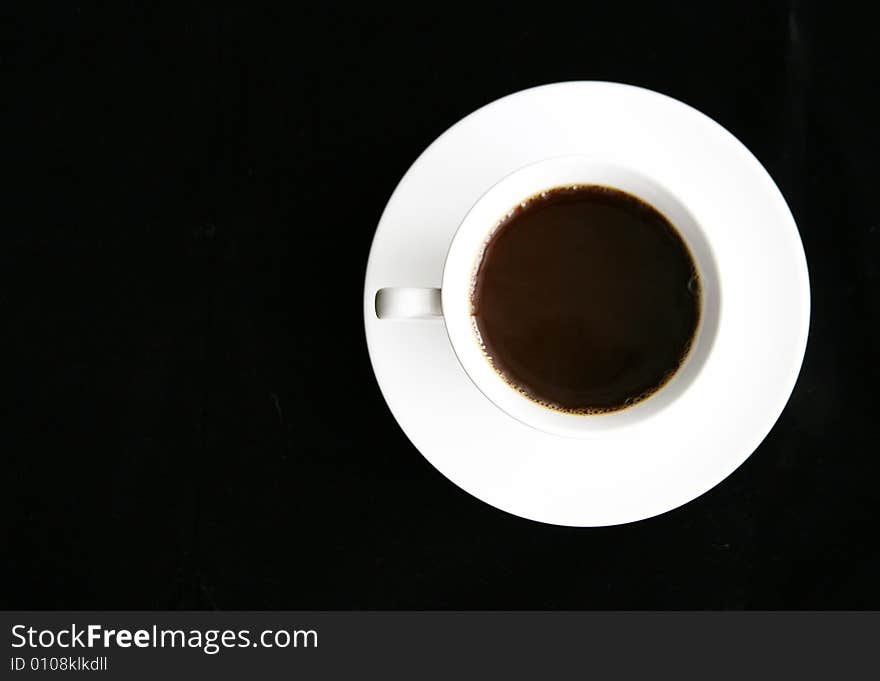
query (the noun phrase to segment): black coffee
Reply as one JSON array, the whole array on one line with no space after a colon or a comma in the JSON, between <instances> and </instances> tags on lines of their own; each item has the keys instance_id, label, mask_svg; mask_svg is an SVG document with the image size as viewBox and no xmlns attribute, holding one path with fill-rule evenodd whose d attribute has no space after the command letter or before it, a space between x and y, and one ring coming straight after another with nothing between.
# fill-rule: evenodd
<instances>
[{"instance_id":1,"label":"black coffee","mask_svg":"<svg viewBox=\"0 0 880 681\"><path fill-rule=\"evenodd\" d=\"M477 267L472 300L473 313L486 355L506 381L535 401L558 410L584 414L616 411L646 398L663 385L676 371L690 348L700 315L700 286L695 264L682 238L663 215L642 200L619 190L594 185L553 189L533 197L516 208L495 230Z\"/></svg>"}]
</instances>

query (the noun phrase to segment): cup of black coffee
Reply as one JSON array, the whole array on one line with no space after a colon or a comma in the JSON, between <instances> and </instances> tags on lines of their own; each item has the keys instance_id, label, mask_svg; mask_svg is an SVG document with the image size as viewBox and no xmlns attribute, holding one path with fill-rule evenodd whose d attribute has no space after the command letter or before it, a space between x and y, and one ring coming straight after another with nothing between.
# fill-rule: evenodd
<instances>
[{"instance_id":1,"label":"cup of black coffee","mask_svg":"<svg viewBox=\"0 0 880 681\"><path fill-rule=\"evenodd\" d=\"M477 201L459 226L446 257L441 289L382 288L376 295L377 316L384 319L443 318L456 356L473 382L499 408L528 425L562 436L588 437L601 431L633 426L656 415L683 393L704 367L710 355L720 317L721 294L714 259L697 220L672 192L642 172L617 161L587 156L567 156L535 162L503 178Z\"/></svg>"}]
</instances>

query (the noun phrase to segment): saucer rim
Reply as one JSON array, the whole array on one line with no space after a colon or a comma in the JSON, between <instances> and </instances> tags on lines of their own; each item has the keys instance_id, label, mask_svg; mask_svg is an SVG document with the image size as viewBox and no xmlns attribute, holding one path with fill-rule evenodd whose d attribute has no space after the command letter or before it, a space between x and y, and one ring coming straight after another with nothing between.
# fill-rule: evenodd
<instances>
[{"instance_id":1,"label":"saucer rim","mask_svg":"<svg viewBox=\"0 0 880 681\"><path fill-rule=\"evenodd\" d=\"M702 496L728 477L750 457L776 424L790 398L802 366L809 338L811 300L808 267L800 236L789 206L775 182L757 158L728 130L701 112L674 98L641 87L605 81L566 81L531 88L510 94L483 106L451 126L420 154L403 176L389 199L372 240L364 285L365 332L371 363L382 395L402 430L423 456L442 474L458 487L474 497L512 515L544 523L565 526L589 527L625 524L657 516L680 507ZM377 321L369 303L376 287L370 285L376 246L387 212L407 189L408 182L413 172L429 159L430 152L467 122L519 97L533 96L541 91L568 87L611 88L639 91L649 97L663 99L698 115L729 141L740 158L750 165L755 177L760 177L764 187L786 211L780 216L787 225L789 241L788 255L798 261L792 265L802 274L796 318L800 321L799 329L792 328L793 352L784 381L780 379L774 388L775 406L764 413L761 426L749 428L750 437L744 437L736 449L743 453L725 458L725 464L716 465L713 474L704 476L702 484L672 505L627 517L586 523L582 518L572 523L559 518L537 517L534 513L524 512L496 499L490 500L454 479L446 467L438 464L436 452L429 455L416 444L416 439L409 431L411 423L403 423L395 410L386 385L376 367L375 349L370 329L371 323ZM535 431L548 440L559 440L558 436ZM473 385L464 373L464 380ZM596 440L603 440L600 433Z\"/></svg>"}]
</instances>

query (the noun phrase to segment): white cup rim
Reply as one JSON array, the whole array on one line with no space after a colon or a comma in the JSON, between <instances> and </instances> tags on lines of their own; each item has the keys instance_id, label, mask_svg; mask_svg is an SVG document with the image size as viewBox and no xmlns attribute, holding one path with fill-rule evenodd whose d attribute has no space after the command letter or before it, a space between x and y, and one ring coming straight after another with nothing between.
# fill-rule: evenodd
<instances>
[{"instance_id":1,"label":"white cup rim","mask_svg":"<svg viewBox=\"0 0 880 681\"><path fill-rule=\"evenodd\" d=\"M572 154L547 158L524 166L503 177L483 194L466 214L452 240L444 265L441 295L445 327L455 354L468 377L484 395L500 409L519 421L538 430L564 437L589 438L611 431L629 430L658 415L681 396L697 378L710 354L717 332L721 310L721 290L715 258L704 231L689 210L674 193L657 180L617 159L606 156ZM480 345L471 313L471 292L476 268L482 249L497 226L518 203L547 190L571 185L600 185L622 190L647 202L667 217L682 237L695 261L701 281L701 315L690 351L671 379L649 397L622 410L599 414L571 414L541 405L516 390L495 371Z\"/></svg>"}]
</instances>

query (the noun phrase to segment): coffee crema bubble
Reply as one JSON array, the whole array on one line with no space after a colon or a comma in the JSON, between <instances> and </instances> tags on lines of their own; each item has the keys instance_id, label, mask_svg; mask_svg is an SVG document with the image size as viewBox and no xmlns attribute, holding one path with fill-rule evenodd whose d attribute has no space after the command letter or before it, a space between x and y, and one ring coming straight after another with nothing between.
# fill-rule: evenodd
<instances>
[{"instance_id":1,"label":"coffee crema bubble","mask_svg":"<svg viewBox=\"0 0 880 681\"><path fill-rule=\"evenodd\" d=\"M602 414L618 411L649 398L673 376L689 353L700 318L701 290L698 270L685 243L675 228L657 209L635 196L611 187L578 184L544 190L519 203L505 215L484 245L475 268L471 289L471 306L475 335L491 365L511 387L546 408L577 414Z\"/></svg>"}]
</instances>

